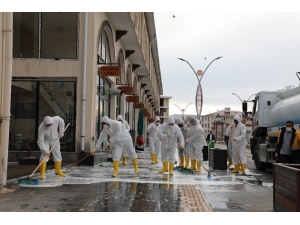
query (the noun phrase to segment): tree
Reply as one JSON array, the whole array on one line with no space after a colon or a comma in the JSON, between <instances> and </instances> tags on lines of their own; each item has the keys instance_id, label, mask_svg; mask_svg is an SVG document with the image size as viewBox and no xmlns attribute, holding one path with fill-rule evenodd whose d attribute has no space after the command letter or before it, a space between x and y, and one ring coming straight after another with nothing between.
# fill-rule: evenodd
<instances>
[{"instance_id":1,"label":"tree","mask_svg":"<svg viewBox=\"0 0 300 225\"><path fill-rule=\"evenodd\" d=\"M295 88L295 86L293 85L289 85L284 88L281 90L290 90Z\"/></svg>"}]
</instances>

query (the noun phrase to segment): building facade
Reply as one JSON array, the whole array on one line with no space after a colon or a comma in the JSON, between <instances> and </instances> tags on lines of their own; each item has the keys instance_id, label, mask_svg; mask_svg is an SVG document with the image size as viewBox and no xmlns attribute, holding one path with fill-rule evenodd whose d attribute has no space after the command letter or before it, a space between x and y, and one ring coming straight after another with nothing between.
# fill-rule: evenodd
<instances>
[{"instance_id":1,"label":"building facade","mask_svg":"<svg viewBox=\"0 0 300 225\"><path fill-rule=\"evenodd\" d=\"M203 128L206 135L212 130L215 136L218 141L223 141L226 129L227 129L230 124L233 120L233 117L236 115L242 116L242 112L240 111L234 111L229 109L231 108L227 107L224 110L211 113L204 115L201 116L201 124Z\"/></svg>"},{"instance_id":2,"label":"building facade","mask_svg":"<svg viewBox=\"0 0 300 225\"><path fill-rule=\"evenodd\" d=\"M160 111L160 97L163 93L156 36L154 14L141 12L106 12L90 12L86 13L68 12L40 13L17 12L13 13L12 62L12 76L8 154L8 161L18 161L18 157L26 156L29 147L33 156L40 154L37 144L37 129L45 116L59 116L63 118L66 125L70 124L61 141L61 150L64 162L75 162L79 153L83 151L88 152L93 149L102 129L101 118L105 115L115 120L119 114L128 122L134 134L137 126L139 110L143 110L145 128ZM106 68L117 68L120 75L109 72L105 73Z\"/></svg>"}]
</instances>

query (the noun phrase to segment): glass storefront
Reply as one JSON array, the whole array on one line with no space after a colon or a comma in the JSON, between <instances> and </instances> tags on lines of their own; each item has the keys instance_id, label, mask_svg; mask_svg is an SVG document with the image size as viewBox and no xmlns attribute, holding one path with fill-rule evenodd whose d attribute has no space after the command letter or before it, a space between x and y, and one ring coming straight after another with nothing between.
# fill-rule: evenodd
<instances>
[{"instance_id":1,"label":"glass storefront","mask_svg":"<svg viewBox=\"0 0 300 225\"><path fill-rule=\"evenodd\" d=\"M31 151L39 151L37 144L37 133L40 123L42 123L45 116L59 116L64 119L66 127L69 122L70 124L64 134L64 137L60 139L61 151L64 152L75 152L75 128L76 114L75 110L76 96L76 81L65 80L42 80L38 81L18 80L13 79L11 93L11 116L9 142L9 151L27 151L30 146Z\"/></svg>"},{"instance_id":2,"label":"glass storefront","mask_svg":"<svg viewBox=\"0 0 300 225\"><path fill-rule=\"evenodd\" d=\"M109 118L110 112L110 100L109 89L111 88L111 84L102 77L100 75L99 78L97 80L97 84L96 111L96 118L95 135L97 140L102 129L101 120L101 118L104 116L108 116Z\"/></svg>"}]
</instances>

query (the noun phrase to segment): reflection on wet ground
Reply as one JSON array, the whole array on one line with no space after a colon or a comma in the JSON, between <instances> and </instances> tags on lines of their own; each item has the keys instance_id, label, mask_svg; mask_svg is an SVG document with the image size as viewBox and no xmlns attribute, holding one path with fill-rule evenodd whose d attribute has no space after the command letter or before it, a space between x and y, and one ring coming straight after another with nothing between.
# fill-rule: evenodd
<instances>
[{"instance_id":1,"label":"reflection on wet ground","mask_svg":"<svg viewBox=\"0 0 300 225\"><path fill-rule=\"evenodd\" d=\"M158 173L162 166L161 161L157 164L151 164L149 150L147 147L144 152L139 152L138 155L140 174L135 174L131 160L128 160L128 165L124 166L120 163L119 173L117 177L112 177L113 165L111 162L105 162L100 166L80 166L72 167L67 173L66 178L54 175L54 170L48 170L46 176L46 180L41 181L41 185L21 185L23 193L26 193L26 188L30 191L40 188L56 188L64 190L68 188L77 186L88 185L88 192L84 196L68 197L70 198L63 197L59 199L66 204L59 207L61 211L81 211L110 212L153 212L157 211L168 212L193 211L212 211L212 208L237 210L241 211L245 211L246 205L240 203L234 202L229 198L221 197L216 193L238 193L242 190L248 190L244 185L253 186L259 186L269 188L274 185L270 182L266 182L263 176L252 171L246 170L247 176L233 174L228 171L220 170L211 171L211 177L208 179L207 172L203 169L197 173L190 174L177 171L172 175ZM203 165L207 168L209 168L208 162L204 160ZM26 203L22 202L22 208L26 209ZM48 207L46 202L43 207ZM248 207L254 206L249 203ZM0 199L0 205L3 203ZM31 210L36 211L32 207Z\"/></svg>"}]
</instances>

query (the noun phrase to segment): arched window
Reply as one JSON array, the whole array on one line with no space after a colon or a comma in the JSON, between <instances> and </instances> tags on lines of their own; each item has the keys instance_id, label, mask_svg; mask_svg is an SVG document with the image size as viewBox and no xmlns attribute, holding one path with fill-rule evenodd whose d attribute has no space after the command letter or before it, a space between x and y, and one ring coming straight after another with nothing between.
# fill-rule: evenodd
<instances>
[{"instance_id":1,"label":"arched window","mask_svg":"<svg viewBox=\"0 0 300 225\"><path fill-rule=\"evenodd\" d=\"M98 49L98 53L101 62L110 63L111 61L111 57L109 45L108 36L105 30L103 28L100 35L100 37Z\"/></svg>"}]
</instances>

